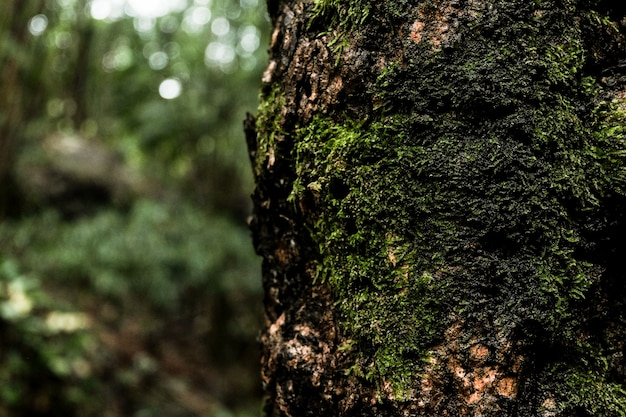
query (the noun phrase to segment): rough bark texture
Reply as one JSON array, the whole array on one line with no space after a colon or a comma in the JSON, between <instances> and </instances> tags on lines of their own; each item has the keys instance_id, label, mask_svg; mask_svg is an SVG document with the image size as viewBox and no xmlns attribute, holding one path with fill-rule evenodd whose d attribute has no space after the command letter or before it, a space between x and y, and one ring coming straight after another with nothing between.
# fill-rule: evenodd
<instances>
[{"instance_id":1,"label":"rough bark texture","mask_svg":"<svg viewBox=\"0 0 626 417\"><path fill-rule=\"evenodd\" d=\"M626 250L625 198L626 114L626 7L606 1L544 0L269 0L268 7L274 28L258 117L246 120L246 132L257 183L253 227L256 250L262 255L266 313L262 361L267 416L516 416L569 417L626 415L625 306L626 287L621 259Z\"/></svg>"}]
</instances>

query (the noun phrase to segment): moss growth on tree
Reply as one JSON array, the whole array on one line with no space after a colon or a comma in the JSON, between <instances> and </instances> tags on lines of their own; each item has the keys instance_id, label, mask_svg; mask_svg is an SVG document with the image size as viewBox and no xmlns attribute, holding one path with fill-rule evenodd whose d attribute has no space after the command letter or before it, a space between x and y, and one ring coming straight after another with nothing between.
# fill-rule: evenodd
<instances>
[{"instance_id":1,"label":"moss growth on tree","mask_svg":"<svg viewBox=\"0 0 626 417\"><path fill-rule=\"evenodd\" d=\"M381 147L389 136L382 125L375 127L348 122L340 125L320 117L300 131L296 140L295 157L298 176L293 189L293 199L321 207L318 215L309 217L309 225L314 241L319 245L320 261L317 280L331 285L338 300L346 337L354 339L359 356L348 372L378 383L385 380L392 384L396 397L403 395L425 355L425 349L432 344L435 335L442 331L445 321L439 316L437 302L443 295L432 294L443 290L431 272L419 267L412 237L407 236L399 217L386 215L386 201L375 201L378 197L386 199L392 197L381 189L392 187L398 196L404 192L399 185L380 183L378 162L392 164L397 155L390 155ZM371 158L374 164L366 164L362 158Z\"/></svg>"},{"instance_id":2,"label":"moss growth on tree","mask_svg":"<svg viewBox=\"0 0 626 417\"><path fill-rule=\"evenodd\" d=\"M381 402L417 397L421 375L433 366L433 350L449 342L444 334L459 327L458 342L468 349L479 335L487 351L511 353L511 359L499 359L498 366L514 368L514 350L535 354L530 365L520 366L501 380L537 382L518 391L519 415L536 416L542 410L560 415L626 416L626 395L615 376L608 372L605 334L589 318L606 270L593 240L612 224L605 211L615 197L626 198L625 144L626 100L604 92L599 76L590 69L588 44L582 31L585 26L611 30L612 23L593 11L581 11L577 1L490 2L492 7L473 1L462 11L454 1L448 5L454 17L447 16L433 3L316 0L309 31L328 21L336 37L331 41L352 53L373 44L360 24L390 27L405 35L401 52L385 54L375 85L370 92L372 112L358 116L344 107L324 108L304 125L295 116L284 126L284 100L277 83L264 97L256 129L267 134L260 142L256 169L271 165L272 149L287 136L289 140L280 153L288 162L286 178L295 220L302 220L316 247L317 275L314 284L331 286L345 343L342 348L355 358L347 372L377 386ZM500 389L512 398L518 388ZM407 26L406 15L418 17Z\"/></svg>"},{"instance_id":3,"label":"moss growth on tree","mask_svg":"<svg viewBox=\"0 0 626 417\"><path fill-rule=\"evenodd\" d=\"M348 1L340 0L316 0L314 6L312 16L312 20L328 19L333 22L333 26L349 27L353 27L364 22L370 15L371 5L366 2L355 0Z\"/></svg>"},{"instance_id":4,"label":"moss growth on tree","mask_svg":"<svg viewBox=\"0 0 626 417\"><path fill-rule=\"evenodd\" d=\"M254 157L253 168L257 176L261 172L263 165L272 165L278 142L284 139L284 130L281 123L284 117L285 99L283 94L276 84L261 95L260 103L256 119L256 130L264 134L259 135Z\"/></svg>"},{"instance_id":5,"label":"moss growth on tree","mask_svg":"<svg viewBox=\"0 0 626 417\"><path fill-rule=\"evenodd\" d=\"M578 342L589 330L583 316L585 299L602 274L602 267L586 259L588 222L597 221L605 196L624 191L624 106L619 103L593 102L600 88L593 77L585 76L585 50L573 11L532 1L525 5L498 3L513 19L500 27L495 16L484 15L479 31L471 27L458 28L464 46L441 50L428 41L406 45L407 61L388 63L373 94L378 111L362 120L346 120L346 115L321 116L296 130L293 154L296 173L291 199L307 212L311 234L319 249L319 281L330 284L337 300L343 329L358 357L349 372L381 385L390 384L396 400L410 395L432 347L440 342L443 331L457 320L477 322L507 334L509 339L523 337L562 353L568 362L590 367L582 373L568 373L556 387L557 410L582 409L595 416L626 409L624 391L603 376L603 341L599 338ZM331 7L344 19L355 20L347 10L353 3L316 2L317 13L325 16ZM552 363L538 373L548 376L556 372Z\"/></svg>"}]
</instances>

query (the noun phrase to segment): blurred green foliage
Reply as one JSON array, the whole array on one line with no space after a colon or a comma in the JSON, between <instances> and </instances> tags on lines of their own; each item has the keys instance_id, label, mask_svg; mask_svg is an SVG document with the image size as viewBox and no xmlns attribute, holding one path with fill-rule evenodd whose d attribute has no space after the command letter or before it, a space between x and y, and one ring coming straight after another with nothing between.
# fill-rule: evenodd
<instances>
[{"instance_id":1,"label":"blurred green foliage","mask_svg":"<svg viewBox=\"0 0 626 417\"><path fill-rule=\"evenodd\" d=\"M203 175L209 190L199 190L211 194L216 183L211 177L226 171L250 188L251 181L241 133L241 121L247 111L255 110L260 73L265 62L266 21L261 2L254 0L188 1L185 6L159 18L122 16L98 21L89 17L90 7L80 0L47 1L40 12L33 8L27 27L33 27L33 19L45 19L45 30L37 34L21 33L22 43L5 48L5 60L19 60L23 85L17 87L29 92L29 126L21 132L17 146L23 146L24 139L37 140L55 130L77 132L86 137L100 137L116 147L132 166L160 171L162 178L190 181L197 179L194 175ZM180 83L181 94L167 101L159 95L159 88L166 79ZM14 48L21 53L10 53Z\"/></svg>"},{"instance_id":2,"label":"blurred green foliage","mask_svg":"<svg viewBox=\"0 0 626 417\"><path fill-rule=\"evenodd\" d=\"M260 406L256 337L260 319L260 261L253 253L246 225L252 181L241 125L247 111L255 111L260 77L265 61L268 22L261 0L181 0L145 2L117 0L40 0L29 2L4 2L0 7L0 59L3 94L0 98L0 364L0 416L255 416ZM141 4L155 6L150 10L138 10Z\"/></svg>"},{"instance_id":3,"label":"blurred green foliage","mask_svg":"<svg viewBox=\"0 0 626 417\"><path fill-rule=\"evenodd\" d=\"M0 415L72 415L73 410L81 409L86 411L91 407L90 398L94 393L94 381L90 378L91 370L88 354L93 338L86 330L89 320L84 313L67 310L42 289L40 282L34 276L21 273L15 261L11 259L3 259L0 264L0 338L3 342L0 351ZM91 409L90 414L95 416L96 409Z\"/></svg>"},{"instance_id":4,"label":"blurred green foliage","mask_svg":"<svg viewBox=\"0 0 626 417\"><path fill-rule=\"evenodd\" d=\"M50 282L54 280L86 287L103 296L120 303L129 297L139 298L155 308L170 312L180 308L181 297L192 290L196 295L228 291L256 291L258 287L257 273L258 261L252 252L242 249L249 245L249 238L243 229L224 216L208 216L197 208L185 203L171 205L140 199L125 215L110 209L102 211L92 217L82 218L70 223L61 221L55 212L50 212L15 223L0 224L0 244L14 253L21 253L20 262L23 267Z\"/></svg>"}]
</instances>

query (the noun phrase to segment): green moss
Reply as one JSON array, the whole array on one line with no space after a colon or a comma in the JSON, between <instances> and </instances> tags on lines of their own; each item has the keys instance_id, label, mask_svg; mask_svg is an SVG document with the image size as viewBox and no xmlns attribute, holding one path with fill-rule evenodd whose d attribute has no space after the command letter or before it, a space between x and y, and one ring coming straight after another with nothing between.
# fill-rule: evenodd
<instances>
[{"instance_id":1,"label":"green moss","mask_svg":"<svg viewBox=\"0 0 626 417\"><path fill-rule=\"evenodd\" d=\"M586 370L569 373L566 379L568 400L561 406L565 409L582 409L591 415L598 417L605 417L626 416L626 391L622 388L620 384L607 382L604 375L599 375L593 372Z\"/></svg>"},{"instance_id":2,"label":"green moss","mask_svg":"<svg viewBox=\"0 0 626 417\"><path fill-rule=\"evenodd\" d=\"M344 49L349 46L348 35L365 22L370 16L371 6L365 2L354 0L349 1L341 0L316 0L309 22L309 28L316 26L324 28L319 35L330 35L330 40L327 46L333 53L335 57L335 66L339 64ZM326 28L334 28L329 30Z\"/></svg>"},{"instance_id":3,"label":"green moss","mask_svg":"<svg viewBox=\"0 0 626 417\"><path fill-rule=\"evenodd\" d=\"M269 159L272 158L272 153L276 151L277 142L281 140L285 133L282 125L283 113L286 101L283 93L278 85L275 84L260 96L260 103L256 119L256 131L258 132L257 149L254 166L255 172L259 173L263 165L267 164Z\"/></svg>"},{"instance_id":4,"label":"green moss","mask_svg":"<svg viewBox=\"0 0 626 417\"><path fill-rule=\"evenodd\" d=\"M626 392L621 384L609 381L606 372L606 363L603 370L589 369L585 366L577 368L569 364L560 363L550 368L549 372L543 375L542 390L554 393L554 402L549 402L538 411L548 411L562 415L580 414L598 417L609 417L626 416Z\"/></svg>"},{"instance_id":5,"label":"green moss","mask_svg":"<svg viewBox=\"0 0 626 417\"><path fill-rule=\"evenodd\" d=\"M422 364L426 347L431 345L445 324L438 312L436 292L442 291L441 283L436 283L432 273L421 267L417 260L417 249L412 247L403 229L384 213L385 201L375 201L379 192L390 185L372 172L378 170L378 162L364 163L361 158L386 153L383 147L389 136L382 124L373 126L355 122L337 124L328 119L318 118L300 131L294 151L297 169L297 176L292 195L293 200L312 198L321 209L316 216L309 216L311 233L319 248L320 259L318 279L331 285L337 298L345 336L352 340L359 355L349 372L379 384L384 380L390 383L397 397L407 396L410 381ZM389 163L393 155L385 157ZM378 196L386 199L385 192Z\"/></svg>"},{"instance_id":6,"label":"green moss","mask_svg":"<svg viewBox=\"0 0 626 417\"><path fill-rule=\"evenodd\" d=\"M624 160L626 156L626 114L626 99L614 99L609 101L601 101L594 109L591 129L594 141L593 146L589 148L589 153L596 163L596 176L594 182L595 187L608 193L626 194L626 169L624 169Z\"/></svg>"},{"instance_id":7,"label":"green moss","mask_svg":"<svg viewBox=\"0 0 626 417\"><path fill-rule=\"evenodd\" d=\"M371 6L366 2L358 0L316 0L314 5L312 19L313 21L320 20L329 21L332 27L341 27L345 29L350 29L356 26L364 23L366 19L370 16Z\"/></svg>"}]
</instances>

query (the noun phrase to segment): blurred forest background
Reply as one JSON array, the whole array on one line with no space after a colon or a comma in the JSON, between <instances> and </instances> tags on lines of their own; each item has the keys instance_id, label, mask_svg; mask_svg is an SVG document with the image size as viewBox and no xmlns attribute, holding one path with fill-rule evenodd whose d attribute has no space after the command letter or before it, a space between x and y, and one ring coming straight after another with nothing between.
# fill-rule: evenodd
<instances>
[{"instance_id":1,"label":"blurred forest background","mask_svg":"<svg viewBox=\"0 0 626 417\"><path fill-rule=\"evenodd\" d=\"M266 53L268 23L263 0L1 0L0 13L0 416L102 416L109 417L258 416L261 408L257 337L261 314L260 260L254 255L246 224L252 180L242 127L246 111L254 112Z\"/></svg>"}]
</instances>

